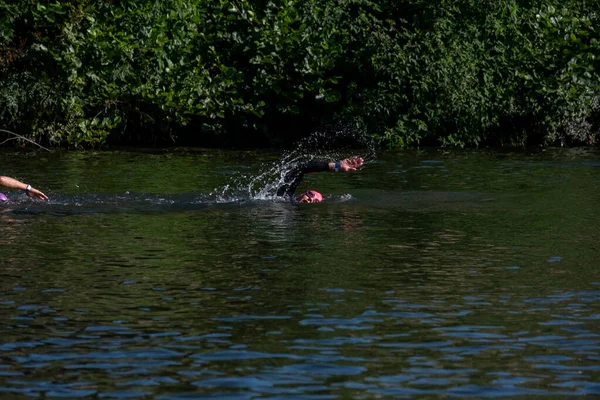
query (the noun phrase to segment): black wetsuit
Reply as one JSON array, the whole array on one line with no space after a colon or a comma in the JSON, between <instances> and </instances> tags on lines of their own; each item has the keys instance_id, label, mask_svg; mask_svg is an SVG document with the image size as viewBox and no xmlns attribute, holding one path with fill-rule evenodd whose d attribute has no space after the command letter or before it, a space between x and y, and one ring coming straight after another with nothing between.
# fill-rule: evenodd
<instances>
[{"instance_id":1,"label":"black wetsuit","mask_svg":"<svg viewBox=\"0 0 600 400\"><path fill-rule=\"evenodd\" d=\"M306 162L301 162L291 167L284 177L284 183L277 189L277 196L288 197L294 198L294 192L301 182L305 173L324 172L329 170L329 162L311 161Z\"/></svg>"}]
</instances>

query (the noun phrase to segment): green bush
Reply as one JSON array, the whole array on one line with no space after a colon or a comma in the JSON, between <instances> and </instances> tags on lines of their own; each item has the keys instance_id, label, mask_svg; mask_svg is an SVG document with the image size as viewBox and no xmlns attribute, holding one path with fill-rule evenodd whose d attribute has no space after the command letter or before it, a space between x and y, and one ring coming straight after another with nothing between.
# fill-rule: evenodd
<instances>
[{"instance_id":1,"label":"green bush","mask_svg":"<svg viewBox=\"0 0 600 400\"><path fill-rule=\"evenodd\" d=\"M284 145L323 124L342 122L359 126L392 148L431 144L453 146L596 143L599 120L599 4L590 1L522 0L281 0L250 2L239 0L201 0L127 1L91 0L46 2L13 0L0 4L0 126L44 143L74 146L97 146L106 143L194 143L208 145Z\"/></svg>"}]
</instances>

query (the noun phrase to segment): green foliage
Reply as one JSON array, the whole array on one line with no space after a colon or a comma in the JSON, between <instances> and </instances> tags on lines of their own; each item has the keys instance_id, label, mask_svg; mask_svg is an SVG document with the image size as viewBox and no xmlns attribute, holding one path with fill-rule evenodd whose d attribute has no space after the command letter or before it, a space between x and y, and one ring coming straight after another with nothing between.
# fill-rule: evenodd
<instances>
[{"instance_id":1,"label":"green foliage","mask_svg":"<svg viewBox=\"0 0 600 400\"><path fill-rule=\"evenodd\" d=\"M429 143L446 145L471 146L483 143L514 145L537 143L591 143L599 126L592 126L592 120L598 117L598 70L597 65L598 33L592 28L597 25L599 6L588 1L588 10L574 2L561 7L561 15L552 20L543 10L556 13L557 8L550 5L531 7L516 1L466 1L396 1L397 14L405 17L389 21L390 27L386 30L377 25L363 28L381 33L373 45L373 84L363 88L356 109L349 112L369 119L367 126L376 126L381 138L393 147ZM379 24L382 19L372 18Z\"/></svg>"},{"instance_id":2,"label":"green foliage","mask_svg":"<svg viewBox=\"0 0 600 400\"><path fill-rule=\"evenodd\" d=\"M255 138L254 145L283 143L321 124L343 121L361 126L392 148L436 143L451 146L501 145L595 143L600 120L599 36L597 31L600 7L596 2L577 0L381 0L275 0L249 3L243 0L203 0L125 1L103 0L53 1L13 0L0 4L0 125L47 143L72 145L100 145L108 141L148 142L245 143Z\"/></svg>"}]
</instances>

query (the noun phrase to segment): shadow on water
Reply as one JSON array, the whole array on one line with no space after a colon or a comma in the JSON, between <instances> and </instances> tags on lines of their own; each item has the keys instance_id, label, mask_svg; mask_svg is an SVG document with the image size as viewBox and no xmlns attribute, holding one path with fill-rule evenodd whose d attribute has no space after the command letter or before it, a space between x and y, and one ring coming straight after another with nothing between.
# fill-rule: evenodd
<instances>
[{"instance_id":1,"label":"shadow on water","mask_svg":"<svg viewBox=\"0 0 600 400\"><path fill-rule=\"evenodd\" d=\"M189 194L165 196L166 195L132 193L125 193L121 195L106 194L68 195L55 195L47 202L32 201L28 199L16 199L0 204L0 212L25 215L46 214L60 217L81 214L128 214L133 213L150 214L194 211L198 211L213 207L219 207L223 209L234 207L271 207L274 203L287 204L294 207L299 205L287 199L274 197L265 199L257 198L245 198L239 197L225 198L221 196ZM331 203L342 203L353 200L353 196L349 195L331 196L326 200Z\"/></svg>"}]
</instances>

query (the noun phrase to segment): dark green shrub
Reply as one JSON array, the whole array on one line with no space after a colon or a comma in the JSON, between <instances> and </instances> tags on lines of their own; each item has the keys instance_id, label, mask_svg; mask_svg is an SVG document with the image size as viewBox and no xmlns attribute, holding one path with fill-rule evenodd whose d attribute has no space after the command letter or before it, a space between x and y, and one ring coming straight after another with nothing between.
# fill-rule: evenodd
<instances>
[{"instance_id":1,"label":"dark green shrub","mask_svg":"<svg viewBox=\"0 0 600 400\"><path fill-rule=\"evenodd\" d=\"M454 146L595 143L599 119L598 33L600 6L591 1L521 0L302 0L245 2L237 0L208 0L122 1L95 0L40 2L26 0L0 3L0 126L47 143L90 146L109 142L271 145L288 143L321 125L338 122L357 125L392 148L428 144Z\"/></svg>"}]
</instances>

